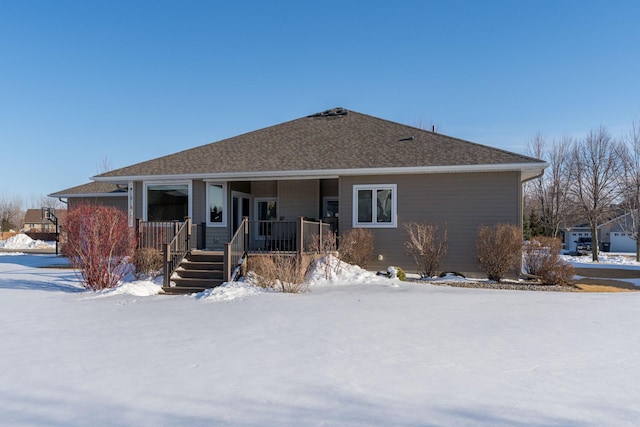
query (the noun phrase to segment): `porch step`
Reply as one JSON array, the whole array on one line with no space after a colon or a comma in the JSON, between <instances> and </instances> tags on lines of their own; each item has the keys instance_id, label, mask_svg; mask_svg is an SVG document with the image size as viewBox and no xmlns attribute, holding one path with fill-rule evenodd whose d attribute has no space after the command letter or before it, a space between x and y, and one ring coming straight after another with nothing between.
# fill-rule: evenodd
<instances>
[{"instance_id":1,"label":"porch step","mask_svg":"<svg viewBox=\"0 0 640 427\"><path fill-rule=\"evenodd\" d=\"M224 282L223 259L223 252L211 251L193 250L180 265L170 280L176 286L163 287L164 293L175 294L184 294L201 292L205 290L219 286Z\"/></svg>"},{"instance_id":2,"label":"porch step","mask_svg":"<svg viewBox=\"0 0 640 427\"><path fill-rule=\"evenodd\" d=\"M190 254L188 258L189 261L199 263L199 262L210 263L222 263L224 259L224 255L222 251L213 251L197 250L193 250Z\"/></svg>"}]
</instances>

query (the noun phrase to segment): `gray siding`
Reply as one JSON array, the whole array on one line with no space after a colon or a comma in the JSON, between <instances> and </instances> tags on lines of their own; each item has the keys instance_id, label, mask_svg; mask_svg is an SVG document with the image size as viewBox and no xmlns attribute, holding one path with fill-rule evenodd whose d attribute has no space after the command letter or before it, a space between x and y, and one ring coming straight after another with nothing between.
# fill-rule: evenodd
<instances>
[{"instance_id":1,"label":"gray siding","mask_svg":"<svg viewBox=\"0 0 640 427\"><path fill-rule=\"evenodd\" d=\"M294 220L300 216L315 219L319 218L319 201L320 185L319 180L286 180L278 182L278 206L279 216L287 220Z\"/></svg>"},{"instance_id":2,"label":"gray siding","mask_svg":"<svg viewBox=\"0 0 640 427\"><path fill-rule=\"evenodd\" d=\"M68 208L71 209L79 205L83 204L87 204L105 206L112 206L127 212L128 208L128 204L127 203L128 199L126 194L123 196L95 197L78 197L68 198Z\"/></svg>"},{"instance_id":3,"label":"gray siding","mask_svg":"<svg viewBox=\"0 0 640 427\"><path fill-rule=\"evenodd\" d=\"M324 179L320 181L320 188L322 197L337 197L339 194L339 179Z\"/></svg>"},{"instance_id":4,"label":"gray siding","mask_svg":"<svg viewBox=\"0 0 640 427\"><path fill-rule=\"evenodd\" d=\"M251 189L250 193L252 197L278 197L278 190L277 181L253 181L251 184Z\"/></svg>"},{"instance_id":5,"label":"gray siding","mask_svg":"<svg viewBox=\"0 0 640 427\"><path fill-rule=\"evenodd\" d=\"M504 172L500 173L473 173L355 177L343 177L340 181L340 232L343 233L352 227L353 198L353 184L397 184L398 218L398 227L389 229L370 229L375 235L375 256L383 255L383 262L372 260L369 269L383 269L390 265L399 265L409 272L415 272L416 268L412 259L404 255L404 242L406 238L402 223L423 221L447 228L449 237L448 252L443 261L443 270L477 275L479 271L475 253L475 240L478 228L482 225L493 225L501 223L511 223L521 227L522 209L521 194L522 188L519 172Z\"/></svg>"},{"instance_id":6,"label":"gray siding","mask_svg":"<svg viewBox=\"0 0 640 427\"><path fill-rule=\"evenodd\" d=\"M220 250L224 249L224 244L229 241L228 232L228 227L206 227L206 248L212 250Z\"/></svg>"},{"instance_id":7,"label":"gray siding","mask_svg":"<svg viewBox=\"0 0 640 427\"><path fill-rule=\"evenodd\" d=\"M206 205L206 195L207 187L206 183L201 180L192 180L192 202L191 211L192 219L193 223L198 224L206 222L206 217L208 209Z\"/></svg>"}]
</instances>

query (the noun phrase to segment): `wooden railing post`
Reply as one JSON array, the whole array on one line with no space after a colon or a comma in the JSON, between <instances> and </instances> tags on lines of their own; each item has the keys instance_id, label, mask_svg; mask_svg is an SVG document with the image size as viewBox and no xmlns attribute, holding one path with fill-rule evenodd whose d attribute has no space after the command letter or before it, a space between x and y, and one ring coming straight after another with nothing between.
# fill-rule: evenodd
<instances>
[{"instance_id":1,"label":"wooden railing post","mask_svg":"<svg viewBox=\"0 0 640 427\"><path fill-rule=\"evenodd\" d=\"M143 244L142 239L143 239L142 226L142 219L140 218L136 218L135 225L135 231L137 239L137 244L138 248L141 248Z\"/></svg>"},{"instance_id":2,"label":"wooden railing post","mask_svg":"<svg viewBox=\"0 0 640 427\"><path fill-rule=\"evenodd\" d=\"M322 250L321 248L323 248L323 222L320 218L319 223L319 238L318 236L319 242L319 249Z\"/></svg>"},{"instance_id":3,"label":"wooden railing post","mask_svg":"<svg viewBox=\"0 0 640 427\"><path fill-rule=\"evenodd\" d=\"M190 250L191 250L191 244L190 246L191 240L192 231L191 224L191 218L189 217L185 217L186 229L186 240L185 245L186 243L185 249Z\"/></svg>"},{"instance_id":4,"label":"wooden railing post","mask_svg":"<svg viewBox=\"0 0 640 427\"><path fill-rule=\"evenodd\" d=\"M225 282L229 282L231 279L232 270L231 261L231 243L224 243L223 260L223 275Z\"/></svg>"},{"instance_id":5,"label":"wooden railing post","mask_svg":"<svg viewBox=\"0 0 640 427\"><path fill-rule=\"evenodd\" d=\"M304 248L304 218L302 217L298 217L297 220L297 234L296 232L297 238L297 246L296 251L299 256L303 254Z\"/></svg>"},{"instance_id":6,"label":"wooden railing post","mask_svg":"<svg viewBox=\"0 0 640 427\"><path fill-rule=\"evenodd\" d=\"M171 257L169 243L163 243L163 255L164 259L163 274L163 286L167 288L170 284L170 259Z\"/></svg>"},{"instance_id":7,"label":"wooden railing post","mask_svg":"<svg viewBox=\"0 0 640 427\"><path fill-rule=\"evenodd\" d=\"M244 215L243 219L244 239L244 245L245 251L249 251L249 217Z\"/></svg>"}]
</instances>

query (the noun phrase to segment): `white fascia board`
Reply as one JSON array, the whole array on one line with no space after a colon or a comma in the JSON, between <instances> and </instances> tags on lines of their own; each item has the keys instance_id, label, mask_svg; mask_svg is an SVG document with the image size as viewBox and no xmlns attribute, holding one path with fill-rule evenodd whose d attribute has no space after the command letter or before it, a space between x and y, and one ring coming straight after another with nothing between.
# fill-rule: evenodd
<instances>
[{"instance_id":1,"label":"white fascia board","mask_svg":"<svg viewBox=\"0 0 640 427\"><path fill-rule=\"evenodd\" d=\"M119 193L84 193L62 194L49 195L46 197L63 198L73 198L104 197L127 197L129 193L125 192Z\"/></svg>"},{"instance_id":2,"label":"white fascia board","mask_svg":"<svg viewBox=\"0 0 640 427\"><path fill-rule=\"evenodd\" d=\"M319 179L336 178L340 176L373 175L420 174L453 173L521 171L532 177L540 174L549 165L545 163L515 163L513 164L476 165L430 166L376 168L342 169L316 170L268 171L244 172L230 172L195 174L153 175L106 177L91 177L96 181L114 182L143 181L193 179L212 180L250 180Z\"/></svg>"}]
</instances>

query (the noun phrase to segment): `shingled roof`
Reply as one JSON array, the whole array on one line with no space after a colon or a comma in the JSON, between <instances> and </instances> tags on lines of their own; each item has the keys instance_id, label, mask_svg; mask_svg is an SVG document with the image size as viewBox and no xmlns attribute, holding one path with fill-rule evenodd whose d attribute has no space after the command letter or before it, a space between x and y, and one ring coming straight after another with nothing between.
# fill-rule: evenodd
<instances>
[{"instance_id":1,"label":"shingled roof","mask_svg":"<svg viewBox=\"0 0 640 427\"><path fill-rule=\"evenodd\" d=\"M328 171L355 172L359 170L434 167L489 165L518 165L540 167L546 165L541 160L482 145L340 108L323 112L158 158L104 173L93 178L100 181L115 181L119 178L166 176L224 175L233 176L244 173L254 175L261 173L272 175L288 171L309 172Z\"/></svg>"},{"instance_id":2,"label":"shingled roof","mask_svg":"<svg viewBox=\"0 0 640 427\"><path fill-rule=\"evenodd\" d=\"M124 196L124 197L128 196L127 189L112 183L106 182L91 182L86 184L81 185L53 193L48 196L53 197L59 197L63 198L70 197L85 197Z\"/></svg>"}]
</instances>

